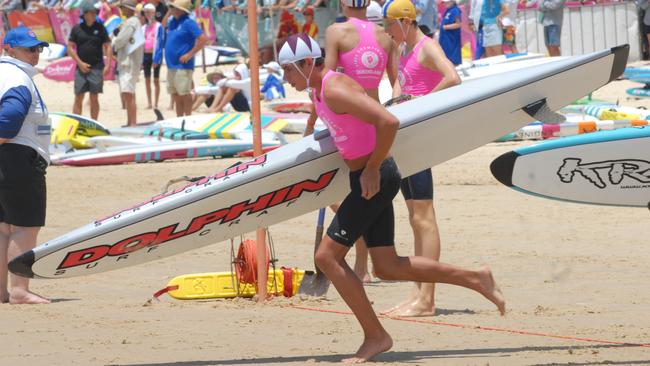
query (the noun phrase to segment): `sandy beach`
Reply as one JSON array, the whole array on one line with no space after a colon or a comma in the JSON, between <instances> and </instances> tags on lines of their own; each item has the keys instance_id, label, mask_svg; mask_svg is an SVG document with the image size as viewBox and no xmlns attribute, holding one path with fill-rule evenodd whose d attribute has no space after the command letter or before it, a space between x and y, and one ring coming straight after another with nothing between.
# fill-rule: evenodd
<instances>
[{"instance_id":1,"label":"sandy beach","mask_svg":"<svg viewBox=\"0 0 650 366\"><path fill-rule=\"evenodd\" d=\"M473 268L488 263L507 298L508 312L503 318L486 299L467 290L447 285L437 285L435 317L381 320L394 339L394 349L376 358L377 363L392 365L650 365L650 293L647 281L650 276L650 248L646 246L650 235L650 213L647 209L592 206L553 201L522 194L497 183L488 169L492 159L524 143L490 144L433 168L436 211L442 239L442 261ZM54 304L38 306L0 306L0 365L132 365L189 366L268 364L277 365L330 364L354 353L362 340L362 331L333 287L326 299L278 298L260 306L247 299L199 301L181 301L165 296L150 306L144 306L152 294L177 275L200 272L227 271L230 267L230 242L222 242L173 257L121 270L73 279L32 281L32 290L54 299ZM48 196L47 224L39 238L39 243L52 239L103 215L144 200L158 193L170 178L211 174L232 164L236 159L206 159L84 168L50 167L47 174ZM316 211L270 228L280 265L311 269ZM377 311L387 309L407 296L413 287L411 283L375 281L365 287ZM55 83L38 76L35 80L50 111L71 111L73 83ZM108 82L101 98L100 121L112 128L125 124L126 112L120 108L116 83ZM396 243L399 254L413 253L412 235L403 199L399 194L396 200ZM632 106L650 107L650 101L627 101L624 90L635 85L629 81L615 81L595 92L594 97ZM138 121L153 120L153 111L144 109L146 96L142 81L138 86ZM163 81L160 106L166 117L173 117ZM290 91L292 97L303 99L307 96ZM204 75L197 69L196 82ZM333 216L328 212L327 225Z\"/></svg>"}]
</instances>

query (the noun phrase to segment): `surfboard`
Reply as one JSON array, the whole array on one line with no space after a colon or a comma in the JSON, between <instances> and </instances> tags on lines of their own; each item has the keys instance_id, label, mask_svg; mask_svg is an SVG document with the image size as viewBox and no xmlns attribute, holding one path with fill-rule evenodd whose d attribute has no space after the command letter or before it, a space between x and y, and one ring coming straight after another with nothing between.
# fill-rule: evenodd
<instances>
[{"instance_id":1,"label":"surfboard","mask_svg":"<svg viewBox=\"0 0 650 366\"><path fill-rule=\"evenodd\" d=\"M39 56L39 60L52 61L61 58L65 56L67 52L67 48L65 45L54 43L50 43L48 47L44 47L42 51Z\"/></svg>"},{"instance_id":2,"label":"surfboard","mask_svg":"<svg viewBox=\"0 0 650 366\"><path fill-rule=\"evenodd\" d=\"M241 54L241 50L234 48L221 46L209 45L204 47L205 61L205 66L210 66L219 64L232 63L238 62L238 58ZM198 52L195 57L195 66L203 66L203 56L201 52Z\"/></svg>"},{"instance_id":3,"label":"surfboard","mask_svg":"<svg viewBox=\"0 0 650 366\"><path fill-rule=\"evenodd\" d=\"M647 87L642 87L630 88L626 89L626 94L627 94L633 97L640 98L646 98L650 97L650 87L646 86Z\"/></svg>"},{"instance_id":4,"label":"surfboard","mask_svg":"<svg viewBox=\"0 0 650 366\"><path fill-rule=\"evenodd\" d=\"M103 149L82 150L51 157L52 165L87 166L110 165L128 163L142 163L146 162L205 157L231 157L240 152L249 150L253 148L253 140L225 139L211 140L198 140L176 141L143 145L131 145L111 147ZM279 142L263 142L263 146L270 146L279 145Z\"/></svg>"},{"instance_id":5,"label":"surfboard","mask_svg":"<svg viewBox=\"0 0 650 366\"><path fill-rule=\"evenodd\" d=\"M502 155L493 161L490 168L495 178L505 185L521 192L554 199L576 202L605 205L646 207L650 198L650 126L626 128L612 131L603 131L581 136L574 136L520 148Z\"/></svg>"},{"instance_id":6,"label":"surfboard","mask_svg":"<svg viewBox=\"0 0 650 366\"><path fill-rule=\"evenodd\" d=\"M526 126L517 131L498 140L498 142L522 140L534 140L547 139L571 136L607 130L611 130L635 126L643 126L648 125L648 120L606 120L604 121L596 120L590 121L572 121L559 124L539 124Z\"/></svg>"},{"instance_id":7,"label":"surfboard","mask_svg":"<svg viewBox=\"0 0 650 366\"><path fill-rule=\"evenodd\" d=\"M348 170L327 131L322 131L225 170L217 172L193 183L99 218L62 236L49 241L13 259L9 265L11 271L26 277L61 278L85 275L122 268L169 256L214 243L305 214L342 199L349 191ZM625 45L586 55L563 59L511 73L507 78L496 75L463 84L393 106L388 110L400 119L400 125L391 153L404 177L446 161L483 145L540 117L544 113L557 109L617 78L624 70L630 46Z\"/></svg>"},{"instance_id":8,"label":"surfboard","mask_svg":"<svg viewBox=\"0 0 650 366\"><path fill-rule=\"evenodd\" d=\"M111 129L111 133L115 135L128 136L155 136L160 133L160 129L174 129L165 137L182 139L188 135L174 133L173 131L192 131L207 134L208 138L235 138L238 133L251 130L250 113L213 113L211 114L194 114L190 116L172 118L166 120L153 122L144 126L127 127ZM288 122L284 119L273 116L268 116L262 115L261 122L262 129L274 133L279 132L285 127Z\"/></svg>"}]
</instances>

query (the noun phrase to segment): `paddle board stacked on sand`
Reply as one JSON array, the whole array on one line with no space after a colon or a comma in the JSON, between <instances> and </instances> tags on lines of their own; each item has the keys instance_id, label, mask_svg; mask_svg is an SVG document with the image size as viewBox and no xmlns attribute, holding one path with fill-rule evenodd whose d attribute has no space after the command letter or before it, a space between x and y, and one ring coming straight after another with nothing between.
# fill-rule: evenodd
<instances>
[{"instance_id":1,"label":"paddle board stacked on sand","mask_svg":"<svg viewBox=\"0 0 650 366\"><path fill-rule=\"evenodd\" d=\"M15 258L9 265L10 271L28 277L61 278L96 273L125 267L165 257L224 240L304 214L340 200L349 192L348 170L326 130L284 146L234 167L215 173L186 186L107 215L60 237L49 241ZM404 177L460 155L487 143L534 120L529 114L537 115L540 110L556 110L618 77L625 68L629 46L620 46L613 49L556 61L521 70L508 78L494 76L476 80L471 84L463 84L388 108L400 121L400 126L391 152Z\"/></svg>"},{"instance_id":2,"label":"paddle board stacked on sand","mask_svg":"<svg viewBox=\"0 0 650 366\"><path fill-rule=\"evenodd\" d=\"M81 166L88 166L109 165L127 163L141 163L153 161L159 162L167 160L208 157L230 157L253 148L253 140L225 139L211 139L207 140L193 140L162 142L150 144L118 146L99 149L91 149L81 150L51 157L52 164L58 165ZM263 147L275 146L281 143L277 142L263 142Z\"/></svg>"},{"instance_id":3,"label":"paddle board stacked on sand","mask_svg":"<svg viewBox=\"0 0 650 366\"><path fill-rule=\"evenodd\" d=\"M576 202L607 205L646 207L650 201L650 132L650 127L645 126L598 132L586 135L563 138L513 150L495 159L491 165L491 170L496 179L505 185L521 192L548 198Z\"/></svg>"},{"instance_id":4,"label":"paddle board stacked on sand","mask_svg":"<svg viewBox=\"0 0 650 366\"><path fill-rule=\"evenodd\" d=\"M549 124L537 123L526 126L515 132L507 135L497 140L497 142L524 140L535 140L557 138L589 133L605 130L611 130L636 126L643 126L648 125L648 120L598 120L592 117L592 119L585 121L575 118L566 118L570 121L559 124Z\"/></svg>"},{"instance_id":5,"label":"paddle board stacked on sand","mask_svg":"<svg viewBox=\"0 0 650 366\"><path fill-rule=\"evenodd\" d=\"M190 116L172 118L161 121L157 121L143 126L116 128L111 130L111 134L118 136L157 136L163 133L163 136L174 139L185 139L190 136L180 133L184 131L201 133L206 135L193 136L196 138L201 137L230 139L235 138L243 132L251 130L250 113L213 113L211 114L194 114ZM277 139L276 133L282 130L288 122L282 118L278 118L274 116L261 116L261 123L262 129L268 132L264 137L273 139ZM169 134L165 136L165 129L169 129Z\"/></svg>"}]
</instances>

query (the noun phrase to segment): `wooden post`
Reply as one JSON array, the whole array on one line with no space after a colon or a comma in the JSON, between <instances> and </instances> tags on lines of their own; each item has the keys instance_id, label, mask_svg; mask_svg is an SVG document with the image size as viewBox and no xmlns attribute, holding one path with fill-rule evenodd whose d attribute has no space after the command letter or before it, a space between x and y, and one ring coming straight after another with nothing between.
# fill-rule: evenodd
<instances>
[{"instance_id":1,"label":"wooden post","mask_svg":"<svg viewBox=\"0 0 650 366\"><path fill-rule=\"evenodd\" d=\"M261 115L260 98L259 67L258 36L256 0L249 0L247 5L248 19L249 50L250 62L251 86L252 104L251 117L251 121L253 129L253 138L254 156L262 155L261 132ZM258 298L258 302L264 302L267 297L267 286L268 276L266 264L268 259L266 257L266 228L258 228L256 233L257 251L257 272L258 286L257 290Z\"/></svg>"}]
</instances>

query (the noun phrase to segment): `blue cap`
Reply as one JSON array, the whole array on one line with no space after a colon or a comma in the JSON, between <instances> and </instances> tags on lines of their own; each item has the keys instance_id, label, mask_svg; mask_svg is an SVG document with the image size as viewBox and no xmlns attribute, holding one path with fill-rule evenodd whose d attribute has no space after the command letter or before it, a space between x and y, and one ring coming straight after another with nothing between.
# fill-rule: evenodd
<instances>
[{"instance_id":1,"label":"blue cap","mask_svg":"<svg viewBox=\"0 0 650 366\"><path fill-rule=\"evenodd\" d=\"M50 45L46 42L42 41L37 38L35 33L31 29L24 26L20 26L10 30L10 31L5 34L4 43L9 45L12 48L16 47L20 47L27 48L40 45L46 47Z\"/></svg>"}]
</instances>

